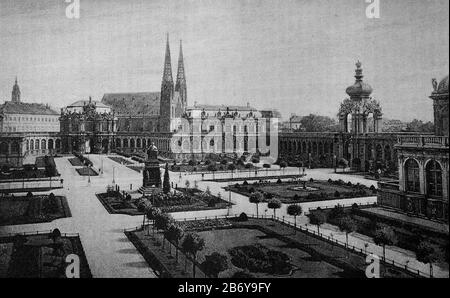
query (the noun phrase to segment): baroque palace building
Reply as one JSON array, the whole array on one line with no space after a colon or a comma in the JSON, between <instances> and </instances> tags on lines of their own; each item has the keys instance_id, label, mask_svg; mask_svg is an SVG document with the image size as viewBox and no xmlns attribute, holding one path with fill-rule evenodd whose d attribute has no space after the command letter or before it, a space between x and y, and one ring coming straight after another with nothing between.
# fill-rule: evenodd
<instances>
[{"instance_id":1,"label":"baroque palace building","mask_svg":"<svg viewBox=\"0 0 450 298\"><path fill-rule=\"evenodd\" d=\"M60 151L61 145L59 138L59 114L47 105L34 103L26 103L21 101L21 92L16 78L15 83L13 87L11 99L0 106L0 165L15 166L21 166L29 160L33 161L34 157L55 153Z\"/></svg>"},{"instance_id":2,"label":"baroque palace building","mask_svg":"<svg viewBox=\"0 0 450 298\"><path fill-rule=\"evenodd\" d=\"M363 81L363 74L362 63L356 62L355 83L347 88L346 92L349 97L342 102L338 113L339 121L339 132L281 132L279 137L280 153L280 158L288 160L297 160L306 165L310 164L325 167L335 167L340 159L345 159L353 170L366 172L381 169L396 169L397 152L394 147L397 142L398 133L384 133L382 126L382 109L380 103L371 96L373 89L369 84ZM407 135L409 133L401 133Z\"/></svg>"},{"instance_id":3,"label":"baroque palace building","mask_svg":"<svg viewBox=\"0 0 450 298\"><path fill-rule=\"evenodd\" d=\"M433 101L434 113L435 135L399 136L395 147L398 152L397 160L399 171L399 180L395 182L379 182L378 202L381 206L391 208L413 215L422 216L433 219L440 219L448 222L449 174L449 97L448 84L449 78L448 76L439 83L433 78L433 91L430 97Z\"/></svg>"}]
</instances>

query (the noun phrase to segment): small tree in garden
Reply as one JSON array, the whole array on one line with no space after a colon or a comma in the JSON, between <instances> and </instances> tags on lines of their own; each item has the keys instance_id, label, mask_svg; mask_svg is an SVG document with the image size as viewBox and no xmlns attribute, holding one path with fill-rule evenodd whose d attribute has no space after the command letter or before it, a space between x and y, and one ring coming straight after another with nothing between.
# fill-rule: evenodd
<instances>
[{"instance_id":1,"label":"small tree in garden","mask_svg":"<svg viewBox=\"0 0 450 298\"><path fill-rule=\"evenodd\" d=\"M348 235L356 230L357 227L355 221L351 218L347 216L341 218L338 223L338 226L340 230L346 233L346 247L348 247Z\"/></svg>"},{"instance_id":2,"label":"small tree in garden","mask_svg":"<svg viewBox=\"0 0 450 298\"><path fill-rule=\"evenodd\" d=\"M287 214L294 217L294 224L295 228L297 226L296 221L297 216L299 216L301 215L303 211L301 206L300 205L292 204L287 207ZM295 231L296 233L296 230Z\"/></svg>"},{"instance_id":3,"label":"small tree in garden","mask_svg":"<svg viewBox=\"0 0 450 298\"><path fill-rule=\"evenodd\" d=\"M168 240L175 243L176 247L176 262L178 262L178 254L179 242L182 238L184 234L184 231L182 227L175 223L171 223L173 224L170 224L166 232L166 236Z\"/></svg>"},{"instance_id":4,"label":"small tree in garden","mask_svg":"<svg viewBox=\"0 0 450 298\"><path fill-rule=\"evenodd\" d=\"M279 165L280 166L280 170L281 168L284 174L284 169L288 166L286 162L285 161L281 161Z\"/></svg>"},{"instance_id":5,"label":"small tree in garden","mask_svg":"<svg viewBox=\"0 0 450 298\"><path fill-rule=\"evenodd\" d=\"M162 213L155 217L155 227L159 230L166 231L170 225L173 221L173 219L169 214L165 213ZM164 247L165 242L164 239L164 234L163 236L163 249Z\"/></svg>"},{"instance_id":6,"label":"small tree in garden","mask_svg":"<svg viewBox=\"0 0 450 298\"><path fill-rule=\"evenodd\" d=\"M163 191L166 195L167 194L169 193L171 188L170 185L170 180L169 176L168 163L166 163L164 176L163 183Z\"/></svg>"},{"instance_id":7,"label":"small tree in garden","mask_svg":"<svg viewBox=\"0 0 450 298\"><path fill-rule=\"evenodd\" d=\"M145 224L145 220L146 216L149 206L148 201L144 199L141 199L137 205L137 210L142 213L143 213L143 219L142 226L143 228Z\"/></svg>"},{"instance_id":8,"label":"small tree in garden","mask_svg":"<svg viewBox=\"0 0 450 298\"><path fill-rule=\"evenodd\" d=\"M391 227L387 226L382 226L377 229L373 238L375 244L379 245L383 247L383 260L386 260L386 256L385 249L386 245L387 245L391 246L396 244L397 242L397 238L394 231Z\"/></svg>"},{"instance_id":9,"label":"small tree in garden","mask_svg":"<svg viewBox=\"0 0 450 298\"><path fill-rule=\"evenodd\" d=\"M277 209L281 208L282 204L280 200L276 199L271 199L268 203L268 208L273 209L274 214L274 218L276 218L276 209Z\"/></svg>"},{"instance_id":10,"label":"small tree in garden","mask_svg":"<svg viewBox=\"0 0 450 298\"><path fill-rule=\"evenodd\" d=\"M193 258L193 277L195 277L195 263L197 255L198 252L204 249L205 244L204 239L203 239L197 234L193 233L189 233L185 235L185 236L182 243L182 248L185 253L190 254ZM185 263L185 270L186 272L186 267L187 261Z\"/></svg>"},{"instance_id":11,"label":"small tree in garden","mask_svg":"<svg viewBox=\"0 0 450 298\"><path fill-rule=\"evenodd\" d=\"M191 181L187 180L185 182L185 186L188 190L190 187L190 182Z\"/></svg>"},{"instance_id":12,"label":"small tree in garden","mask_svg":"<svg viewBox=\"0 0 450 298\"><path fill-rule=\"evenodd\" d=\"M155 227L155 221L158 216L161 215L162 211L158 208L154 207L150 207L146 213L147 217L149 220L153 220L153 226L152 224L153 233L154 235Z\"/></svg>"},{"instance_id":13,"label":"small tree in garden","mask_svg":"<svg viewBox=\"0 0 450 298\"><path fill-rule=\"evenodd\" d=\"M259 192L254 192L256 193L252 193L249 198L250 203L256 204L256 212L257 218L259 217L259 213L258 206L260 202L261 204L263 197L263 195Z\"/></svg>"},{"instance_id":14,"label":"small tree in garden","mask_svg":"<svg viewBox=\"0 0 450 298\"><path fill-rule=\"evenodd\" d=\"M228 269L228 263L227 256L216 252L215 252L210 255L205 256L205 260L201 265L201 266L203 270L208 276L212 276L213 277L218 278L219 273Z\"/></svg>"},{"instance_id":15,"label":"small tree in garden","mask_svg":"<svg viewBox=\"0 0 450 298\"><path fill-rule=\"evenodd\" d=\"M229 169L232 173L235 169L236 171L236 166L234 164L230 164L229 166L228 164L228 171Z\"/></svg>"},{"instance_id":16,"label":"small tree in garden","mask_svg":"<svg viewBox=\"0 0 450 298\"><path fill-rule=\"evenodd\" d=\"M319 235L320 231L320 226L325 223L326 223L327 219L327 218L326 214L322 211L321 210L317 210L317 211L310 213L309 217L310 221L311 224L316 225L317 225L318 233Z\"/></svg>"},{"instance_id":17,"label":"small tree in garden","mask_svg":"<svg viewBox=\"0 0 450 298\"><path fill-rule=\"evenodd\" d=\"M419 244L416 251L416 259L420 262L424 263L425 264L429 264L430 268L430 276L433 276L433 263L434 263L442 259L441 251L429 241L426 240L419 243Z\"/></svg>"}]
</instances>

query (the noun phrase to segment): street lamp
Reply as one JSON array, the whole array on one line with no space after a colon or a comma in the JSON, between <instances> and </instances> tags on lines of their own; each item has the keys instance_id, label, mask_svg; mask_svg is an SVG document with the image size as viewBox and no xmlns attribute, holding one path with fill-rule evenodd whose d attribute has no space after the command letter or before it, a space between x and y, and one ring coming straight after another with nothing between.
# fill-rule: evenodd
<instances>
[{"instance_id":1,"label":"street lamp","mask_svg":"<svg viewBox=\"0 0 450 298\"><path fill-rule=\"evenodd\" d=\"M337 170L337 159L336 155L333 156L334 164L334 171L336 174Z\"/></svg>"},{"instance_id":2,"label":"street lamp","mask_svg":"<svg viewBox=\"0 0 450 298\"><path fill-rule=\"evenodd\" d=\"M115 168L113 165L113 173L112 184L115 185Z\"/></svg>"}]
</instances>

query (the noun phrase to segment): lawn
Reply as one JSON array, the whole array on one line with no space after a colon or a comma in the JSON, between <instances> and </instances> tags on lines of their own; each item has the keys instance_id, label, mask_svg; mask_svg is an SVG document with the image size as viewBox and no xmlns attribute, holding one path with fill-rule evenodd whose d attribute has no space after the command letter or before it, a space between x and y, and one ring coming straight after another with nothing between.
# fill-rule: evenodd
<instances>
[{"instance_id":1,"label":"lawn","mask_svg":"<svg viewBox=\"0 0 450 298\"><path fill-rule=\"evenodd\" d=\"M68 237L64 236L55 242L51 239L49 234L42 234L40 235L13 237L4 237L0 238L0 247L2 252L0 255L0 278L65 278L65 271L67 264L65 261L65 257L70 254L75 254L79 256L80 260L80 278L90 278L92 277L81 243L79 237Z\"/></svg>"},{"instance_id":2,"label":"lawn","mask_svg":"<svg viewBox=\"0 0 450 298\"><path fill-rule=\"evenodd\" d=\"M439 249L445 250L445 245L448 245L448 235L433 233L420 228L406 225L404 223L393 220L388 220L363 211L365 208L338 207L340 208L315 210L311 211L312 214L319 212L323 212L326 216L327 223L338 226L340 219L345 216L352 218L356 224L356 232L363 235L373 238L377 229L381 226L389 226L394 231L397 242L395 246L412 251L416 251L419 244L424 240L428 240Z\"/></svg>"},{"instance_id":3,"label":"lawn","mask_svg":"<svg viewBox=\"0 0 450 298\"><path fill-rule=\"evenodd\" d=\"M357 185L348 184L338 181L320 181L316 180L289 182L279 180L275 182L262 181L253 183L248 183L245 181L241 184L235 184L230 186L231 191L236 192L243 195L248 196L255 192L259 192L264 194L263 201L268 201L272 198L278 198L284 203L288 203L311 202L324 200L341 199L361 197L372 196L376 195L373 190L359 184Z\"/></svg>"},{"instance_id":4,"label":"lawn","mask_svg":"<svg viewBox=\"0 0 450 298\"><path fill-rule=\"evenodd\" d=\"M34 223L49 222L59 218L70 217L71 214L65 197L55 196L53 205L49 207L47 203L49 199L49 196L43 195L30 197L31 198L23 196L19 197L12 197L12 196L0 199L0 225L5 225L28 224Z\"/></svg>"},{"instance_id":5,"label":"lawn","mask_svg":"<svg viewBox=\"0 0 450 298\"><path fill-rule=\"evenodd\" d=\"M73 166L84 166L84 163L77 157L72 158L68 159L68 160L71 164Z\"/></svg>"},{"instance_id":6,"label":"lawn","mask_svg":"<svg viewBox=\"0 0 450 298\"><path fill-rule=\"evenodd\" d=\"M203 260L205 255L208 255L214 252L225 253L228 257L229 269L223 272L219 277L231 277L235 272L243 270L231 264L229 250L236 247L259 244L267 248L285 253L289 257L291 265L293 268L290 273L283 275L272 275L260 272L252 272L251 274L257 278L271 278L275 277L294 278L339 278L345 271L328 263L320 260L312 256L308 253L297 248L291 247L284 242L274 237L269 236L263 232L255 229L243 229L229 229L205 231L197 233L205 240L205 249L199 253L199 260Z\"/></svg>"}]
</instances>

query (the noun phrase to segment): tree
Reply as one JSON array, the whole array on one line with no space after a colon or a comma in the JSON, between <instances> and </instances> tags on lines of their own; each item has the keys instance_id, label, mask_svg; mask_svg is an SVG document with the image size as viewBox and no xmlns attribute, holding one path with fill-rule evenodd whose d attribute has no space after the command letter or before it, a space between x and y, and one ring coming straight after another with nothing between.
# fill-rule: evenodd
<instances>
[{"instance_id":1,"label":"tree","mask_svg":"<svg viewBox=\"0 0 450 298\"><path fill-rule=\"evenodd\" d=\"M276 199L271 199L268 203L268 208L273 209L274 213L274 218L276 218L276 209L277 209L281 208L282 204L280 200Z\"/></svg>"},{"instance_id":2,"label":"tree","mask_svg":"<svg viewBox=\"0 0 450 298\"><path fill-rule=\"evenodd\" d=\"M145 220L148 209L150 207L149 203L146 199L142 199L138 202L137 206L137 210L142 213L143 213L143 221L142 226L143 228L145 224Z\"/></svg>"},{"instance_id":3,"label":"tree","mask_svg":"<svg viewBox=\"0 0 450 298\"><path fill-rule=\"evenodd\" d=\"M259 217L258 206L260 202L261 204L263 197L263 195L259 192L254 192L256 193L252 193L249 198L250 203L256 204L256 208L257 218Z\"/></svg>"},{"instance_id":4,"label":"tree","mask_svg":"<svg viewBox=\"0 0 450 298\"><path fill-rule=\"evenodd\" d=\"M332 131L334 126L336 125L336 121L330 118L330 117L311 114L310 115L303 117L300 121L300 123L304 131L309 132L319 132Z\"/></svg>"},{"instance_id":5,"label":"tree","mask_svg":"<svg viewBox=\"0 0 450 298\"><path fill-rule=\"evenodd\" d=\"M219 273L227 269L228 269L228 263L227 256L216 252L215 252L210 255L205 256L205 260L201 265L201 266L203 270L207 275L212 276L216 278L218 278Z\"/></svg>"},{"instance_id":6,"label":"tree","mask_svg":"<svg viewBox=\"0 0 450 298\"><path fill-rule=\"evenodd\" d=\"M349 163L345 158L341 158L338 163L339 166L343 168L343 172L345 172L345 168L347 168Z\"/></svg>"},{"instance_id":7,"label":"tree","mask_svg":"<svg viewBox=\"0 0 450 298\"><path fill-rule=\"evenodd\" d=\"M166 163L164 176L163 183L163 193L167 194L169 193L171 188L170 185L170 180L169 176L168 163Z\"/></svg>"},{"instance_id":8,"label":"tree","mask_svg":"<svg viewBox=\"0 0 450 298\"><path fill-rule=\"evenodd\" d=\"M375 244L379 245L383 247L383 259L385 262L386 258L385 248L387 244L388 245L391 246L396 244L397 243L397 239L396 235L394 231L391 227L387 226L382 226L377 229L373 238Z\"/></svg>"},{"instance_id":9,"label":"tree","mask_svg":"<svg viewBox=\"0 0 450 298\"><path fill-rule=\"evenodd\" d=\"M300 205L292 204L287 207L287 214L294 217L294 225L296 228L296 217L301 215L303 211L301 206Z\"/></svg>"},{"instance_id":10,"label":"tree","mask_svg":"<svg viewBox=\"0 0 450 298\"><path fill-rule=\"evenodd\" d=\"M282 170L284 174L284 169L289 165L284 161L281 161L279 164L281 170L282 168Z\"/></svg>"},{"instance_id":11,"label":"tree","mask_svg":"<svg viewBox=\"0 0 450 298\"><path fill-rule=\"evenodd\" d=\"M204 249L205 244L204 239L203 239L197 234L193 233L189 233L185 235L185 236L182 243L182 248L185 253L190 254L193 258L193 277L195 277L195 265L197 254L200 251ZM186 270L186 261L185 263L185 272Z\"/></svg>"},{"instance_id":12,"label":"tree","mask_svg":"<svg viewBox=\"0 0 450 298\"><path fill-rule=\"evenodd\" d=\"M167 230L172 222L173 222L173 218L168 214L166 213L162 213L155 217L155 226L158 230L162 230L163 232ZM164 247L165 242L164 240L165 238L163 233L163 249Z\"/></svg>"},{"instance_id":13,"label":"tree","mask_svg":"<svg viewBox=\"0 0 450 298\"><path fill-rule=\"evenodd\" d=\"M189 180L186 180L185 183L186 188L189 189L190 185L190 184Z\"/></svg>"},{"instance_id":14,"label":"tree","mask_svg":"<svg viewBox=\"0 0 450 298\"><path fill-rule=\"evenodd\" d=\"M434 125L432 122L428 122L424 123L423 121L416 119L415 119L409 123L407 123L406 130L406 131L411 132L416 132L429 133L434 132Z\"/></svg>"},{"instance_id":15,"label":"tree","mask_svg":"<svg viewBox=\"0 0 450 298\"><path fill-rule=\"evenodd\" d=\"M433 274L433 263L434 263L441 259L441 254L440 250L436 247L429 241L422 241L418 246L416 252L416 259L421 262L425 264L429 264L430 268L430 275L432 278Z\"/></svg>"},{"instance_id":16,"label":"tree","mask_svg":"<svg viewBox=\"0 0 450 298\"><path fill-rule=\"evenodd\" d=\"M341 218L338 223L338 226L340 230L346 233L346 247L348 247L348 235L356 230L357 227L355 221L351 218L347 216Z\"/></svg>"},{"instance_id":17,"label":"tree","mask_svg":"<svg viewBox=\"0 0 450 298\"><path fill-rule=\"evenodd\" d=\"M154 207L149 207L151 208L148 208L146 213L147 217L149 220L153 220L153 225L152 230L153 228L153 233L154 235L155 227L155 222L156 218L163 212L158 208Z\"/></svg>"},{"instance_id":18,"label":"tree","mask_svg":"<svg viewBox=\"0 0 450 298\"><path fill-rule=\"evenodd\" d=\"M319 210L314 212L313 212L309 214L310 223L314 225L317 225L318 233L319 235L320 231L320 226L325 223L326 223L327 219L327 217L325 213L323 211Z\"/></svg>"},{"instance_id":19,"label":"tree","mask_svg":"<svg viewBox=\"0 0 450 298\"><path fill-rule=\"evenodd\" d=\"M184 231L182 227L175 223L174 223L170 225L167 231L167 236L168 240L175 243L176 247L176 262L178 262L178 256L179 242L182 238L184 234Z\"/></svg>"}]
</instances>

